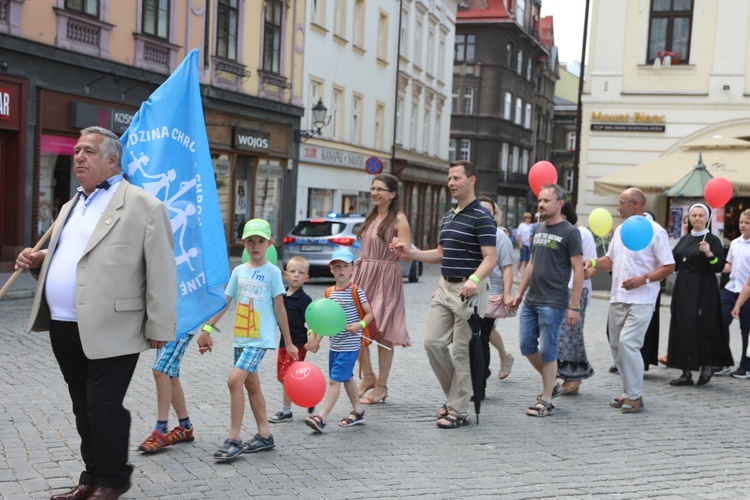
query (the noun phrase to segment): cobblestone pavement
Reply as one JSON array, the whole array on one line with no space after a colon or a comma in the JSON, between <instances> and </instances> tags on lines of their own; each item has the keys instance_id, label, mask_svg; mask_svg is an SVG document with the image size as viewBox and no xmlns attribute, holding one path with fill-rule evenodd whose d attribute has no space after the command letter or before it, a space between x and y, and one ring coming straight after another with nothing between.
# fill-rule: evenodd
<instances>
[{"instance_id":1,"label":"cobblestone pavement","mask_svg":"<svg viewBox=\"0 0 750 500\"><path fill-rule=\"evenodd\" d=\"M218 334L215 352L201 357L193 346L184 360L181 374L196 434L196 442L169 447L159 454L143 456L135 448L149 434L155 419L155 396L151 371L153 352L143 354L126 400L132 415L130 460L134 466L133 487L123 498L328 498L403 497L456 498L607 497L726 498L743 496L750 488L750 475L746 462L750 424L747 397L750 381L721 377L702 387L673 388L667 383L677 372L654 366L646 376L646 409L640 414L623 415L606 404L622 391L618 377L607 372L612 362L605 336L606 300L594 299L589 307L586 324L587 348L597 374L582 385L580 395L557 398L555 415L542 419L528 418L523 412L541 390L540 378L518 352L518 319L503 320L502 335L517 360L509 379L497 380L497 356L492 359L493 372L479 422L456 430L441 430L434 425L434 413L444 400L422 347L427 307L439 271L436 266L425 266L425 274L418 284L405 284L409 332L415 346L397 350L386 403L367 408L366 425L343 429L335 423L348 412L348 402L343 394L323 435L313 435L302 421L306 411L294 407L295 421L271 426L278 448L268 452L242 456L228 464L214 462L210 455L224 440L228 430L229 397L225 382L231 367L231 338L225 333ZM11 499L44 498L74 486L81 468L78 446L68 395L50 348L48 334L25 334L31 299L0 300L0 378L0 497ZM260 368L269 415L280 408L280 386L275 380L275 351L266 358ZM328 282L316 280L305 287L314 298L321 297ZM327 347L308 358L327 373ZM247 440L257 431L248 407L242 436ZM669 313L662 307L662 346L666 345ZM732 352L740 354L738 327L732 326ZM218 325L227 333L234 318L228 313Z\"/></svg>"}]
</instances>

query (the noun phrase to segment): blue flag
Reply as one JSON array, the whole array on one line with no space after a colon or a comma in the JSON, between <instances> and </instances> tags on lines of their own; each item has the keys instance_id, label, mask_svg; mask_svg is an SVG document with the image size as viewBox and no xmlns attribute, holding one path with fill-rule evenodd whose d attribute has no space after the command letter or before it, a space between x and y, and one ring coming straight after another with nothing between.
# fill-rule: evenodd
<instances>
[{"instance_id":1,"label":"blue flag","mask_svg":"<svg viewBox=\"0 0 750 500\"><path fill-rule=\"evenodd\" d=\"M223 225L205 125L200 93L198 71L199 52L194 48L170 77L144 102L121 139L123 146L123 167L133 184L141 187L164 203L169 211L174 238L174 249L177 272L178 301L177 306L177 338L195 329L226 305L223 285L229 280L229 267Z\"/></svg>"}]
</instances>

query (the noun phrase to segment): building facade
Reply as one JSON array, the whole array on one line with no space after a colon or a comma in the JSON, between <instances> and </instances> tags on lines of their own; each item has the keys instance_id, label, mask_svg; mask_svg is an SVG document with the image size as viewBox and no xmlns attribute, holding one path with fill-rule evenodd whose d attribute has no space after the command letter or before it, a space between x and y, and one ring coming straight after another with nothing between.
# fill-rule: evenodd
<instances>
[{"instance_id":1,"label":"building facade","mask_svg":"<svg viewBox=\"0 0 750 500\"><path fill-rule=\"evenodd\" d=\"M471 160L479 170L478 192L496 198L501 210L501 218L507 227L516 227L523 212L533 209L533 195L529 189L527 175L534 161L550 159L557 59L547 47L541 33L540 2L536 0L469 0L458 7L453 82L450 158ZM549 48L554 46L551 26L547 33Z\"/></svg>"},{"instance_id":2,"label":"building facade","mask_svg":"<svg viewBox=\"0 0 750 500\"><path fill-rule=\"evenodd\" d=\"M292 135L302 113L302 57L293 44L294 27L305 19L303 1L276 1L208 0L197 4L168 0L140 0L131 3L106 0L5 0L0 18L0 96L7 95L9 112L7 120L0 112L0 190L15 194L2 200L0 267L9 269L19 250L34 243L54 220L61 205L74 193L77 185L73 172L72 151L81 128L97 124L122 134L142 102L170 74L193 47L201 50L201 80L206 122L228 247L239 252L237 225L251 217L267 217L277 235L293 225L293 213L284 213L285 201L293 197ZM250 38L247 33L261 34Z\"/></svg>"},{"instance_id":3,"label":"building facade","mask_svg":"<svg viewBox=\"0 0 750 500\"><path fill-rule=\"evenodd\" d=\"M671 228L670 204L680 204L679 200L669 199L663 194L670 186L651 181L670 167L669 159L684 158L679 168L687 174L701 155L712 175L738 176L746 171L750 153L750 80L746 77L750 63L750 40L747 35L750 18L750 3L740 0L715 2L700 0L593 0L591 14L592 19L589 69L583 99L581 171L578 212L585 215L595 208L604 207L616 214L617 193L625 181L616 186L606 180L618 176L648 192L649 207L657 213L658 221ZM727 237L736 234L731 215L748 206L748 198L735 198L727 207ZM725 162L710 159L728 149L734 150ZM750 193L743 183L734 186L738 193Z\"/></svg>"},{"instance_id":4,"label":"building facade","mask_svg":"<svg viewBox=\"0 0 750 500\"><path fill-rule=\"evenodd\" d=\"M307 5L303 50L305 59L304 82L306 104L302 127L314 136L297 144L299 159L299 174L296 190L296 219L323 216L329 213L366 213L370 207L369 191L372 177L378 173L392 171L391 152L394 108L393 99L396 77L396 50L398 27L398 3L382 0L348 2L341 0L310 0ZM318 135L311 110L320 101L327 109L327 120Z\"/></svg>"},{"instance_id":5,"label":"building facade","mask_svg":"<svg viewBox=\"0 0 750 500\"><path fill-rule=\"evenodd\" d=\"M393 139L394 172L402 182L404 209L410 221L413 240L418 247L433 248L438 245L438 234L443 215L450 205L451 199L447 186L447 170L449 159L449 143L451 116L448 104L452 94L451 70L452 66L457 0L402 0L398 47L398 79L395 91L395 125Z\"/></svg>"},{"instance_id":6,"label":"building facade","mask_svg":"<svg viewBox=\"0 0 750 500\"><path fill-rule=\"evenodd\" d=\"M561 65L558 72L559 78L555 86L554 117L551 161L558 171L558 183L569 193L573 193L574 188L575 171L574 167L576 140L577 107L579 78L568 71L566 67Z\"/></svg>"}]
</instances>

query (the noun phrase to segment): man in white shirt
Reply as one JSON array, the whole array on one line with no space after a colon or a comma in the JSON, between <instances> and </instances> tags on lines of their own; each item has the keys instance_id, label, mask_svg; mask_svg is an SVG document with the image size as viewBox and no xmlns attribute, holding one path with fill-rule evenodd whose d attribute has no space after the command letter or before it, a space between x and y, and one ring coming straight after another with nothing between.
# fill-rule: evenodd
<instances>
[{"instance_id":1,"label":"man in white shirt","mask_svg":"<svg viewBox=\"0 0 750 500\"><path fill-rule=\"evenodd\" d=\"M621 239L621 226L617 226L606 256L586 261L584 265L586 271L592 268L613 272L608 324L610 335L610 345L614 360L623 381L623 396L610 401L610 406L620 409L624 413L638 413L643 406L643 379L644 365L640 352L653 312L660 281L674 272L674 261L666 231L657 223L651 221L654 236L648 246L642 250L634 252L626 248ZM643 215L646 198L642 191L637 188L628 188L620 195L617 207L623 220L635 215Z\"/></svg>"}]
</instances>

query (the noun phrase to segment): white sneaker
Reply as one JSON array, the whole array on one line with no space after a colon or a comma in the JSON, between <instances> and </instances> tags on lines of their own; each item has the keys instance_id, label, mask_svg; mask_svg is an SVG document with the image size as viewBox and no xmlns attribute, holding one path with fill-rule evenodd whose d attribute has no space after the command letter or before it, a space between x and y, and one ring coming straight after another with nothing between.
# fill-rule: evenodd
<instances>
[{"instance_id":1,"label":"white sneaker","mask_svg":"<svg viewBox=\"0 0 750 500\"><path fill-rule=\"evenodd\" d=\"M713 375L718 376L722 376L729 375L732 371L731 366L717 366L713 367Z\"/></svg>"}]
</instances>

